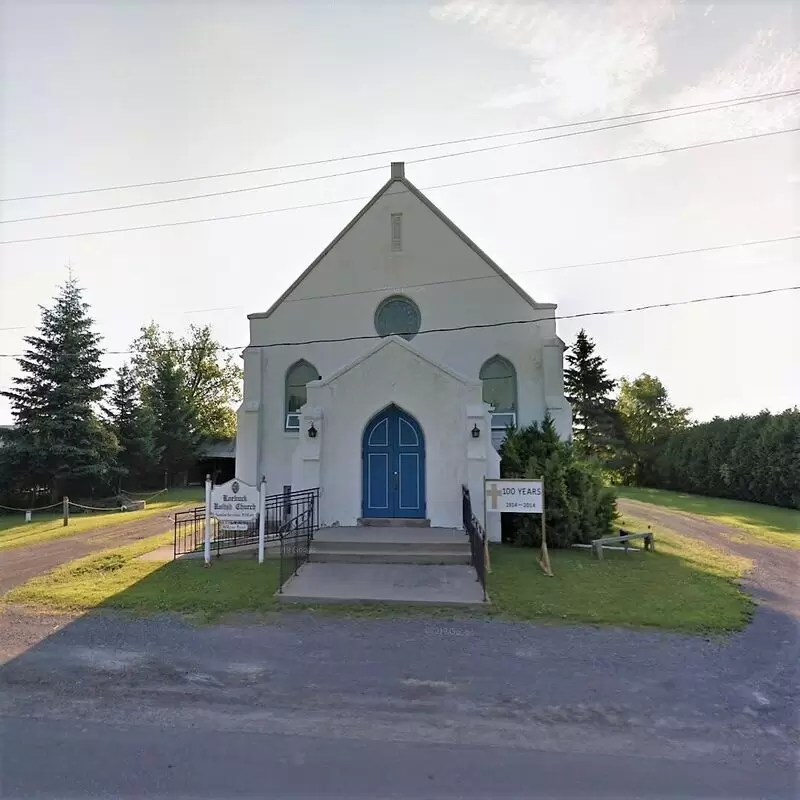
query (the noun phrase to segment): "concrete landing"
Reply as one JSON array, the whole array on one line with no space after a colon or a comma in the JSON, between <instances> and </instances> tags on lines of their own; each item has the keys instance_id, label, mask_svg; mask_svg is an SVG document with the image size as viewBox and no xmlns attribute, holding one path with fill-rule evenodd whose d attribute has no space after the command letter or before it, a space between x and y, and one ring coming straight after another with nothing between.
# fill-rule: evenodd
<instances>
[{"instance_id":1,"label":"concrete landing","mask_svg":"<svg viewBox=\"0 0 800 800\"><path fill-rule=\"evenodd\" d=\"M398 526L372 527L341 527L321 528L315 532L313 539L314 543L342 543L365 544L438 545L449 544L462 545L468 541L464 531L452 528L419 528Z\"/></svg>"},{"instance_id":2,"label":"concrete landing","mask_svg":"<svg viewBox=\"0 0 800 800\"><path fill-rule=\"evenodd\" d=\"M308 562L285 584L283 593L275 595L280 601L290 603L350 603L377 602L410 604L485 607L482 590L474 568L464 565L361 564Z\"/></svg>"}]
</instances>

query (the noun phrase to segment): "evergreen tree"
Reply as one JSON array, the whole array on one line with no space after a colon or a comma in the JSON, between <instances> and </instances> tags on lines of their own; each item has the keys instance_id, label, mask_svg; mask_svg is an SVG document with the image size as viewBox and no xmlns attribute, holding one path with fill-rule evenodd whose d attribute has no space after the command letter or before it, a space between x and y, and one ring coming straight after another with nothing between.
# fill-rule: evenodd
<instances>
[{"instance_id":1,"label":"evergreen tree","mask_svg":"<svg viewBox=\"0 0 800 800\"><path fill-rule=\"evenodd\" d=\"M127 363L118 370L117 377L110 399L110 406L107 410L107 417L110 428L116 436L120 449L116 459L115 470L120 488L123 482L130 487L140 487L157 476L160 453L155 440L156 429L154 417L150 406L141 402L137 385L132 371Z\"/></svg>"},{"instance_id":2,"label":"evergreen tree","mask_svg":"<svg viewBox=\"0 0 800 800\"><path fill-rule=\"evenodd\" d=\"M576 448L581 454L598 456L607 462L610 458L615 435L614 403L610 395L617 382L608 377L604 358L594 354L596 345L582 328L566 356L567 366L564 371L565 395L572 405L574 438Z\"/></svg>"},{"instance_id":3,"label":"evergreen tree","mask_svg":"<svg viewBox=\"0 0 800 800\"><path fill-rule=\"evenodd\" d=\"M152 412L155 424L155 443L160 452L160 466L164 473L165 485L176 485L180 478L190 467L195 459L201 436L196 428L194 411L185 393L186 375L174 358L162 357L156 363L151 385L146 387L145 401Z\"/></svg>"},{"instance_id":4,"label":"evergreen tree","mask_svg":"<svg viewBox=\"0 0 800 800\"><path fill-rule=\"evenodd\" d=\"M71 276L61 288L52 308L41 307L41 318L37 335L25 337L29 349L17 360L22 375L13 379L15 387L2 393L11 403L15 424L4 460L13 471L19 488L29 490L47 487L54 502L64 494L85 495L105 487L111 476L111 467L117 443L96 417L95 408L102 399L106 388L100 383L107 371L101 364L100 336L94 332L88 304L82 300L82 290Z\"/></svg>"},{"instance_id":5,"label":"evergreen tree","mask_svg":"<svg viewBox=\"0 0 800 800\"><path fill-rule=\"evenodd\" d=\"M677 430L669 434L658 456L656 473L650 482L652 486L698 494L765 503L792 508L800 508L800 411L791 409L776 415L765 411L755 416L743 416L727 419L716 418L709 422Z\"/></svg>"},{"instance_id":6,"label":"evergreen tree","mask_svg":"<svg viewBox=\"0 0 800 800\"><path fill-rule=\"evenodd\" d=\"M560 440L549 416L541 426L534 424L525 428L509 431L501 447L501 476L511 478L544 478L548 544L557 547L567 547L574 543L588 542L599 536L610 535L615 513L615 494L606 485L596 465L576 457L573 446ZM502 520L503 540L525 545L537 546L541 544L541 516L526 514L504 514Z\"/></svg>"}]
</instances>

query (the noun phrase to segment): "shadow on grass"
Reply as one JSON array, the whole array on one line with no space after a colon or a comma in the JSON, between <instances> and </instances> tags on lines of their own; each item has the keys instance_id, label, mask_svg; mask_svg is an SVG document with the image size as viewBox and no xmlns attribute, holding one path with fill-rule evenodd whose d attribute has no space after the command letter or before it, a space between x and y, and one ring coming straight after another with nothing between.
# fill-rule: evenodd
<instances>
[{"instance_id":1,"label":"shadow on grass","mask_svg":"<svg viewBox=\"0 0 800 800\"><path fill-rule=\"evenodd\" d=\"M255 615L311 609L326 615L462 617L489 616L512 620L582 623L655 628L698 633L737 631L745 626L751 615L752 603L733 582L744 574L748 561L696 542L672 543L662 537L657 538L658 552L607 552L603 561L595 561L587 551L552 551L551 556L555 577L547 578L537 564L538 550L500 545L491 546L492 572L487 583L491 604L487 609L463 611L450 608L373 604L344 605L310 604L283 606L275 596L279 583L279 561L270 559L260 566L254 558L216 558L208 569L197 558L166 563L141 559L143 545L131 545L72 562L17 588L6 597L8 601L64 611L111 609L143 614L177 613L208 623L232 614Z\"/></svg>"},{"instance_id":2,"label":"shadow on grass","mask_svg":"<svg viewBox=\"0 0 800 800\"><path fill-rule=\"evenodd\" d=\"M188 559L157 565L155 569L146 561L136 562L139 569L146 573L122 589L102 600L95 608L129 611L137 614L178 613L201 622L214 622L229 614L261 614L274 611L279 607L275 595L279 586L279 565L277 560L268 560L260 566L256 559L228 558L214 558L208 569L200 559ZM129 565L118 568L130 571Z\"/></svg>"}]
</instances>

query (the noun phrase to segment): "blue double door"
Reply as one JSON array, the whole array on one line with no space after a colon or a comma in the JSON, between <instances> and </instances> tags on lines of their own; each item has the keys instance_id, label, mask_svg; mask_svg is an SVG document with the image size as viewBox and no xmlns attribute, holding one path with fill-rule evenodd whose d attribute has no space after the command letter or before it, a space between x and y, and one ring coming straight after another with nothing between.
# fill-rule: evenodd
<instances>
[{"instance_id":1,"label":"blue double door","mask_svg":"<svg viewBox=\"0 0 800 800\"><path fill-rule=\"evenodd\" d=\"M365 428L362 445L362 463L363 467L362 484L362 515L367 518L383 517L392 518L425 518L425 450L422 430L416 420L393 404L375 416Z\"/></svg>"}]
</instances>

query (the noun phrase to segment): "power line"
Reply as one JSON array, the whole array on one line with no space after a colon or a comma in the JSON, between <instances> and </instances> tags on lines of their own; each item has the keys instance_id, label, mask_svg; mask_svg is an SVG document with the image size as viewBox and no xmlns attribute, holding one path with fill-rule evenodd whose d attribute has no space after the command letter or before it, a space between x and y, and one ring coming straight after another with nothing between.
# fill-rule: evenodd
<instances>
[{"instance_id":1,"label":"power line","mask_svg":"<svg viewBox=\"0 0 800 800\"><path fill-rule=\"evenodd\" d=\"M778 130L770 131L745 136L689 145L637 154L632 154L569 165L564 165L552 168L543 168L481 178L477 178L428 186L426 190L454 187L469 184L487 182L501 179L519 177L569 169L625 161L637 158L679 152L748 140L752 140L787 133L800 132L800 127Z\"/></svg>"},{"instance_id":2,"label":"power line","mask_svg":"<svg viewBox=\"0 0 800 800\"><path fill-rule=\"evenodd\" d=\"M507 273L514 279L519 275L630 263L739 248L786 242L800 239L800 233L785 236L737 242L634 256L587 262L580 262L550 267L544 267ZM357 290L294 298L288 297L282 302L299 302L332 298L371 294L379 294L391 291L400 292L422 288L483 280L498 279L498 274L472 276L400 286L389 286L372 289ZM188 314L208 313L219 311L240 311L246 306L227 306L185 310L181 313ZM19 326L0 329L0 331L32 330L32 326Z\"/></svg>"},{"instance_id":3,"label":"power line","mask_svg":"<svg viewBox=\"0 0 800 800\"><path fill-rule=\"evenodd\" d=\"M39 194L7 198L0 198L0 202L13 202L158 186L245 175L328 164L392 154L474 142L587 125L693 109L716 110L747 103L793 96L800 90L790 89L781 91L744 96L724 100L707 102L587 120L449 140L371 152L251 169L145 182Z\"/></svg>"},{"instance_id":4,"label":"power line","mask_svg":"<svg viewBox=\"0 0 800 800\"><path fill-rule=\"evenodd\" d=\"M589 161L471 179L422 187L423 191L452 187L503 179L554 172L564 170L624 161L638 158L661 155L756 139L800 131L800 127L796 127L701 143ZM186 220L64 234L58 234L7 240L0 240L0 245L16 244L110 234L181 226L267 215L283 212L328 206L371 199L371 195L289 206L281 208ZM402 192L387 192L385 196L391 196Z\"/></svg>"},{"instance_id":5,"label":"power line","mask_svg":"<svg viewBox=\"0 0 800 800\"><path fill-rule=\"evenodd\" d=\"M541 317L536 319L514 320L492 323L466 325L447 328L436 328L419 331L416 335L459 332L470 330L490 329L507 326L536 324L545 321L559 321L600 316L608 316L698 304L709 302L768 295L785 292L800 290L800 285L795 286L779 287L755 291L712 296L616 309L610 309L572 314ZM220 352L228 352L249 349L269 349L277 347L304 346L315 344L330 344L355 341L379 340L385 338L378 334L368 334L348 337L276 342L267 344L229 346L221 347ZM157 352L188 352L192 347L177 347L175 348L157 348ZM135 351L129 350L104 351L102 355L131 355ZM16 358L25 357L24 353L0 353L0 358Z\"/></svg>"},{"instance_id":6,"label":"power line","mask_svg":"<svg viewBox=\"0 0 800 800\"><path fill-rule=\"evenodd\" d=\"M4 220L0 218L0 224L8 224L28 222L156 206L251 192L367 173L385 169L385 165L367 167L319 176L312 176L247 187L242 187L173 198L169 198L88 209L49 213ZM762 101L752 99L713 108L702 108L649 119L639 119L591 129L567 132L515 142L498 144L469 150L440 154L409 161L410 164L429 162L548 141L600 132L647 123L673 119L680 117ZM800 90L795 90L794 94L800 94Z\"/></svg>"},{"instance_id":7,"label":"power line","mask_svg":"<svg viewBox=\"0 0 800 800\"><path fill-rule=\"evenodd\" d=\"M787 236L695 248L598 261L578 263L516 271L508 274L513 278L519 275L611 265L710 252L789 241L800 239L800 233ZM296 298L286 298L285 302L296 302L354 295L378 293L389 291L402 291L410 289L497 278L501 276L492 275L464 277L398 287L386 287L379 289L359 290ZM205 309L205 311L236 309L243 307L228 307L217 309Z\"/></svg>"}]
</instances>

